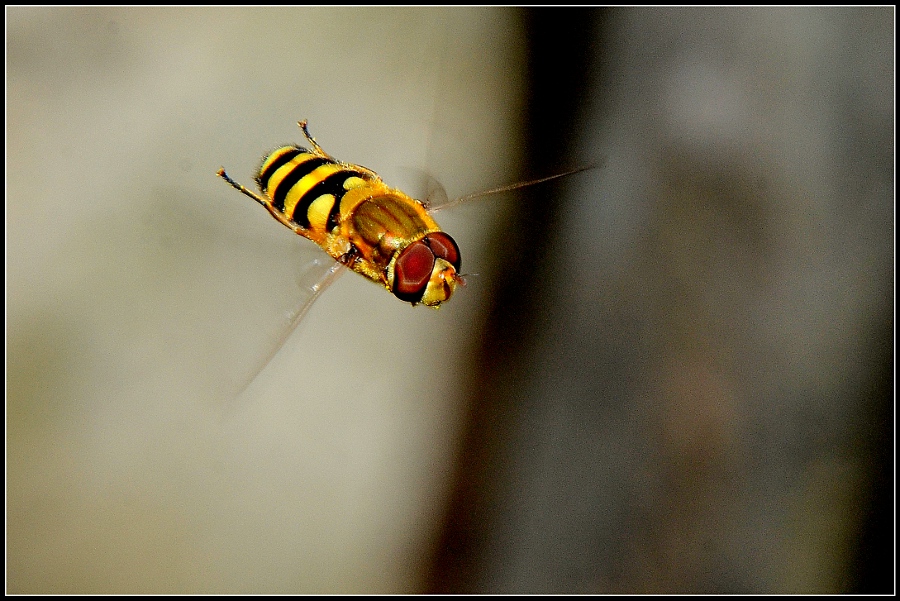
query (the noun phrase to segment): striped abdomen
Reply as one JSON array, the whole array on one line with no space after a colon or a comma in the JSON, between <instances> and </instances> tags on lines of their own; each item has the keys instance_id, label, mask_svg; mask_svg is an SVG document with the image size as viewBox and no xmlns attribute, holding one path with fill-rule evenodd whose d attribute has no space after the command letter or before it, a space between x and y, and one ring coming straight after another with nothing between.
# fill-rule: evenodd
<instances>
[{"instance_id":1,"label":"striped abdomen","mask_svg":"<svg viewBox=\"0 0 900 601\"><path fill-rule=\"evenodd\" d=\"M314 153L298 146L288 146L277 149L267 156L260 167L257 181L263 193L267 195L275 209L300 227L318 231L322 233L330 231L339 224L341 199L348 190L362 186L373 179L374 174Z\"/></svg>"}]
</instances>

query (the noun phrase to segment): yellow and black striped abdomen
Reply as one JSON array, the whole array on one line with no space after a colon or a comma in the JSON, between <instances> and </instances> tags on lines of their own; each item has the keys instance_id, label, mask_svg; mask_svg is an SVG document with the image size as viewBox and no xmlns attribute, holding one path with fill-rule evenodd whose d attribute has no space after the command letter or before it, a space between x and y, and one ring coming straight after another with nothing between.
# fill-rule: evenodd
<instances>
[{"instance_id":1,"label":"yellow and black striped abdomen","mask_svg":"<svg viewBox=\"0 0 900 601\"><path fill-rule=\"evenodd\" d=\"M272 207L300 227L324 233L332 230L340 222L340 202L346 191L360 186L373 179L373 174L336 161L330 158L297 146L287 146L275 150L267 156L260 167L257 181L262 191L272 203Z\"/></svg>"}]
</instances>

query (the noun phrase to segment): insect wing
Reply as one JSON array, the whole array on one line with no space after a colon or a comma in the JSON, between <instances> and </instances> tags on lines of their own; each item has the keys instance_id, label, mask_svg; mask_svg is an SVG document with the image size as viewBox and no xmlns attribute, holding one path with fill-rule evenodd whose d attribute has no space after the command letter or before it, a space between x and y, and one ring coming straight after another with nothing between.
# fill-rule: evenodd
<instances>
[{"instance_id":1,"label":"insect wing","mask_svg":"<svg viewBox=\"0 0 900 601\"><path fill-rule=\"evenodd\" d=\"M298 279L298 284L300 291L295 308L283 314L283 320L277 328L278 338L271 342L269 351L254 367L245 377L239 389L241 393L247 389L278 353L307 314L315 302L337 279L348 270L345 266L325 256L310 263Z\"/></svg>"},{"instance_id":2,"label":"insect wing","mask_svg":"<svg viewBox=\"0 0 900 601\"><path fill-rule=\"evenodd\" d=\"M600 164L589 165L557 174L545 177L516 183L462 196L452 200L447 201L447 196L442 187L434 192L439 195L432 204L428 208L430 213L435 213L461 204L488 196L516 190L565 177L586 171L598 168ZM434 182L439 186L441 184Z\"/></svg>"},{"instance_id":3,"label":"insect wing","mask_svg":"<svg viewBox=\"0 0 900 601\"><path fill-rule=\"evenodd\" d=\"M397 170L403 176L398 183L391 180L391 184L396 186L408 193L413 198L420 199L429 212L434 212L434 207L442 207L450 202L444 186L430 173L422 169L410 167L402 167Z\"/></svg>"}]
</instances>

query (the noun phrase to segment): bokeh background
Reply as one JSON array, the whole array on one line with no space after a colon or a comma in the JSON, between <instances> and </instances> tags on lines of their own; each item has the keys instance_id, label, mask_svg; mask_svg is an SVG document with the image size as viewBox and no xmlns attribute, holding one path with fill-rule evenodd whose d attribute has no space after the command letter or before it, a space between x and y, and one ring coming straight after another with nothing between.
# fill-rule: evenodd
<instances>
[{"instance_id":1,"label":"bokeh background","mask_svg":"<svg viewBox=\"0 0 900 601\"><path fill-rule=\"evenodd\" d=\"M894 28L894 8L577 10L294 8L203 9L7 8L7 365L7 592L21 593L561 592L893 592ZM338 158L372 167L390 183L419 195L433 177L451 197L590 164L599 168L548 184L474 201L439 214L439 222L460 244L470 284L439 311L411 307L351 273L324 293L276 357L242 390L304 299L318 251L214 176L219 166L249 185L262 153L302 138L294 122L305 117L322 147Z\"/></svg>"}]
</instances>

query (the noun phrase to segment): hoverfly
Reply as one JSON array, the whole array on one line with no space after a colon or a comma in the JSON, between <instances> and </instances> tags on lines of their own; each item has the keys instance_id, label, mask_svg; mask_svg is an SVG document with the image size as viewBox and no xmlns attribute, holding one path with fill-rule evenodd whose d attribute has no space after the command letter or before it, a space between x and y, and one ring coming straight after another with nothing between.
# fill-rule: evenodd
<instances>
[{"instance_id":1,"label":"hoverfly","mask_svg":"<svg viewBox=\"0 0 900 601\"><path fill-rule=\"evenodd\" d=\"M217 173L231 185L265 207L276 220L319 246L340 264L385 287L401 300L414 304L421 303L436 308L450 297L462 280L459 272L461 256L456 242L439 228L423 203L387 186L375 172L362 166L341 162L327 154L309 134L305 120L298 123L312 148L287 146L276 149L263 160L256 179L263 196L255 194L233 180L222 169Z\"/></svg>"},{"instance_id":2,"label":"hoverfly","mask_svg":"<svg viewBox=\"0 0 900 601\"><path fill-rule=\"evenodd\" d=\"M254 193L228 176L223 168L216 173L234 188L263 206L277 221L321 247L335 262L312 288L313 294L293 316L289 328L257 373L271 360L320 294L348 268L384 287L402 301L438 308L453 295L457 287L466 284L461 273L461 253L454 239L439 227L431 215L437 211L480 197L512 190L555 179L591 169L594 165L539 179L523 182L468 195L436 206L431 206L387 185L374 171L362 166L339 161L324 151L310 134L305 120L297 122L311 148L293 145L277 148L264 158L255 177L261 194Z\"/></svg>"}]
</instances>

